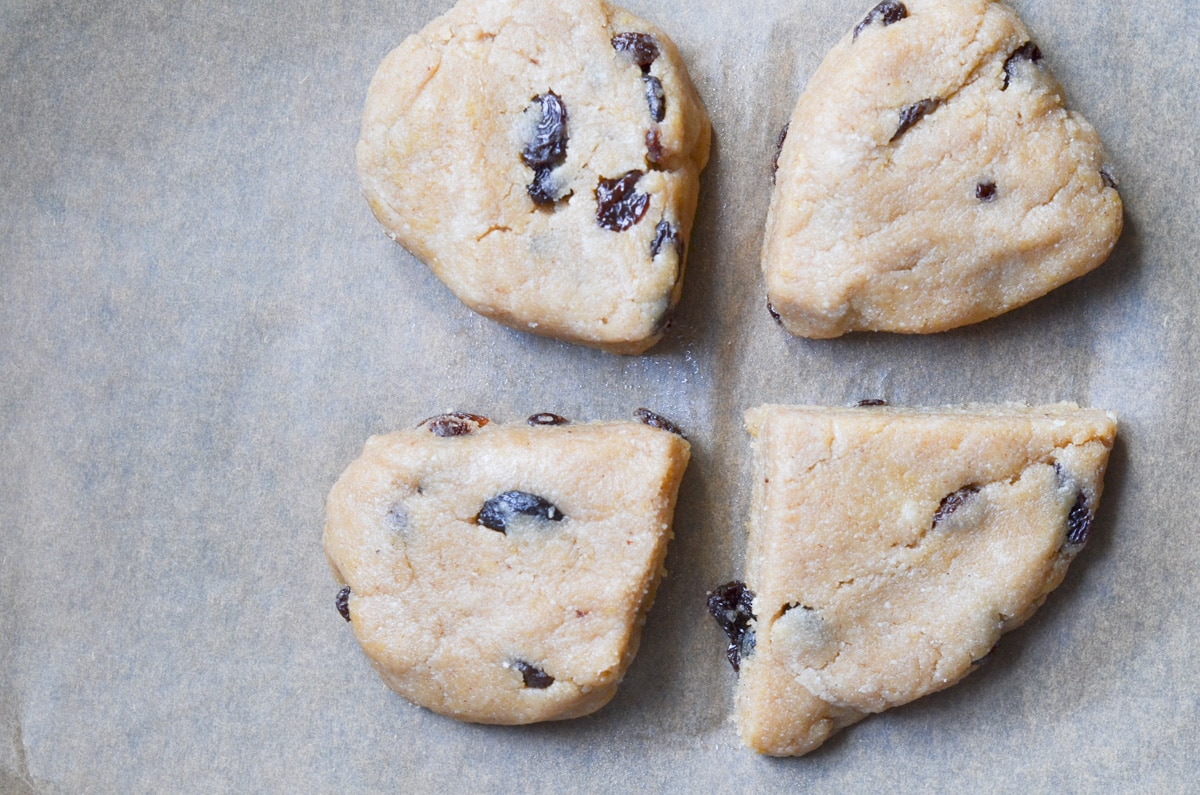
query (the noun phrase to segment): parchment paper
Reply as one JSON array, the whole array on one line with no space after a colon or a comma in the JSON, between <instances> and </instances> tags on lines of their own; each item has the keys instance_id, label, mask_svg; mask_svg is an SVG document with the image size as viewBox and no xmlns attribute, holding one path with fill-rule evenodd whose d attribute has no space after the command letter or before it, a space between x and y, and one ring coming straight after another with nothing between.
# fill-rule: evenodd
<instances>
[{"instance_id":1,"label":"parchment paper","mask_svg":"<svg viewBox=\"0 0 1200 795\"><path fill-rule=\"evenodd\" d=\"M8 0L0 11L0 673L0 792L428 791L945 792L1194 791L1200 788L1197 732L1200 541L1192 502L1200 416L1195 409L1197 338L1199 39L1196 0L1119 3L1015 1L1075 107L1096 125L1118 170L1128 216L1118 250L1102 268L1021 310L983 324L931 337L856 335L824 343L789 338L768 317L758 260L776 135L824 53L872 4L829 0L628 0L627 8L667 28L680 47L714 122L715 149L703 183L684 296L670 337L644 357L624 358L509 331L469 313L420 263L385 237L359 195L352 155L366 85L384 53L450 6L450 2L151 3ZM878 396L897 404L1069 400L1118 412L1122 424L1092 542L1035 619L1003 641L991 663L955 688L865 721L803 760L766 760L740 748L729 717L734 682L717 628L704 612L704 591L742 572L751 456L740 413L759 402L842 404ZM410 706L383 686L332 605L336 589L320 548L325 493L370 434L408 426L445 409L465 409L510 422L545 409L580 420L625 417L645 405L681 423L694 443L663 583L638 656L614 702L590 718L524 728L466 726Z\"/></svg>"}]
</instances>

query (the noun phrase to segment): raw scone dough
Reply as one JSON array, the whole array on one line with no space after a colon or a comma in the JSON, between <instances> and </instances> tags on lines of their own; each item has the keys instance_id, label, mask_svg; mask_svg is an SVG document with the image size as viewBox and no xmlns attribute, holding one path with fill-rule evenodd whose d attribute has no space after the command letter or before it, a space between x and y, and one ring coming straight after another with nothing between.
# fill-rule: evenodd
<instances>
[{"instance_id":1,"label":"raw scone dough","mask_svg":"<svg viewBox=\"0 0 1200 795\"><path fill-rule=\"evenodd\" d=\"M696 206L699 175L709 156L710 123L673 42L658 28L600 0L463 0L391 52L380 66L369 89L357 152L359 176L372 210L390 235L423 261L471 309L514 328L625 354L641 353L659 339L681 290L686 246Z\"/></svg>"},{"instance_id":2,"label":"raw scone dough","mask_svg":"<svg viewBox=\"0 0 1200 795\"><path fill-rule=\"evenodd\" d=\"M500 426L470 415L442 415L412 430L373 437L337 482L328 499L324 546L337 578L348 586L338 600L362 647L386 682L407 700L445 715L473 722L512 724L576 717L596 711L611 699L637 648L644 615L652 603L666 551L679 482L689 458L690 446L681 436L638 422L559 424L553 415L535 415L528 424Z\"/></svg>"},{"instance_id":3,"label":"raw scone dough","mask_svg":"<svg viewBox=\"0 0 1200 795\"><path fill-rule=\"evenodd\" d=\"M831 338L856 330L931 333L977 322L1016 308L1097 267L1108 257L1122 229L1122 205L1095 131L1081 115L1065 110L1062 91L1014 10L991 0L890 0L879 5L834 47L809 83L790 120L779 157L775 191L768 216L762 260L770 304L788 332L812 338Z\"/></svg>"},{"instance_id":4,"label":"raw scone dough","mask_svg":"<svg viewBox=\"0 0 1200 795\"><path fill-rule=\"evenodd\" d=\"M955 684L989 654L1001 634L1025 622L1063 578L1072 559L1087 541L1116 427L1112 414L1064 404L1037 408L985 407L927 410L882 408L831 409L764 406L747 412L746 423L755 440L755 484L744 587L753 595L752 612L743 641L735 711L742 742L762 754L801 755L819 746L833 732L867 716Z\"/></svg>"}]
</instances>

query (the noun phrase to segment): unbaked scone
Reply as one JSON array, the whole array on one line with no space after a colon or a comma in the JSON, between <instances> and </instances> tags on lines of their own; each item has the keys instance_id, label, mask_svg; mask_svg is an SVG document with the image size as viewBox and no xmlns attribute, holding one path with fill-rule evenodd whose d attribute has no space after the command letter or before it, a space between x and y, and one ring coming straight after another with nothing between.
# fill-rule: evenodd
<instances>
[{"instance_id":1,"label":"unbaked scone","mask_svg":"<svg viewBox=\"0 0 1200 795\"><path fill-rule=\"evenodd\" d=\"M735 714L743 743L764 755L800 755L815 749L837 730L868 716L952 685L977 667L1004 633L1024 623L1063 579L1070 563L1088 539L1117 425L1110 413L1064 404L1034 408L972 406L940 409L759 407L746 413L747 426L755 440L754 489L745 579L719 588L709 598L709 608L730 637L729 660L740 670Z\"/></svg>"},{"instance_id":2,"label":"unbaked scone","mask_svg":"<svg viewBox=\"0 0 1200 795\"><path fill-rule=\"evenodd\" d=\"M500 426L476 415L452 414L431 418L415 429L373 437L333 487L328 500L324 545L335 575L344 585L337 605L385 682L409 701L445 715L472 722L515 724L576 717L595 711L611 699L638 646L643 618L653 601L669 539L678 486L690 454L689 444L666 421L643 409L641 422L571 424L552 414L536 414L526 423Z\"/></svg>"},{"instance_id":3,"label":"unbaked scone","mask_svg":"<svg viewBox=\"0 0 1200 795\"><path fill-rule=\"evenodd\" d=\"M885 0L868 13L828 54L797 104L783 139L761 257L771 310L789 333L824 339L860 330L929 334L984 320L1022 305L1095 268L1108 257L1122 229L1122 204L1096 132L1080 114L1065 110L1063 92L1015 11L994 0Z\"/></svg>"},{"instance_id":4,"label":"unbaked scone","mask_svg":"<svg viewBox=\"0 0 1200 795\"><path fill-rule=\"evenodd\" d=\"M681 291L685 257L697 201L699 175L709 156L710 122L674 44L659 28L601 0L463 0L390 53L373 77L364 111L356 161L363 189L372 211L391 236L425 263L471 309L514 328L625 354L641 353L659 340Z\"/></svg>"}]
</instances>

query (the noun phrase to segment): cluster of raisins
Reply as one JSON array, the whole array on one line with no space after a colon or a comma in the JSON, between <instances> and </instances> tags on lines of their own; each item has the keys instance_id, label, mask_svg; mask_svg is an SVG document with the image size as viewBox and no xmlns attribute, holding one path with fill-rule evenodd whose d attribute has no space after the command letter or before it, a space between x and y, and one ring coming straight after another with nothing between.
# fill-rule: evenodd
<instances>
[{"instance_id":1,"label":"cluster of raisins","mask_svg":"<svg viewBox=\"0 0 1200 795\"><path fill-rule=\"evenodd\" d=\"M527 189L529 196L538 206L552 206L570 196L555 179L554 171L566 161L568 140L568 112L562 98L552 90L534 97L531 107L537 106L538 120L531 139L522 152L522 160L535 174ZM632 170L618 177L600 177L595 191L597 224L605 229L617 232L627 231L645 216L650 204L650 195L638 191L636 187L643 174L641 170ZM641 70L650 118L657 124L665 119L667 105L661 80L649 71L660 54L659 42L651 34L626 32L615 35L611 41L614 50ZM655 258L669 241L682 257L682 237L674 225L664 221L658 225L651 247L651 258ZM646 132L647 161L656 169L666 158L657 127Z\"/></svg>"},{"instance_id":2,"label":"cluster of raisins","mask_svg":"<svg viewBox=\"0 0 1200 795\"><path fill-rule=\"evenodd\" d=\"M645 86L647 103L651 118L656 122L663 122L666 112L666 100L661 81L650 73L651 66L660 54L658 42L651 34L627 32L618 34L612 38L612 45L616 51L628 58L641 69Z\"/></svg>"},{"instance_id":3,"label":"cluster of raisins","mask_svg":"<svg viewBox=\"0 0 1200 795\"><path fill-rule=\"evenodd\" d=\"M534 180L526 188L535 203L541 206L550 206L563 198L553 180L553 170L565 162L568 141L567 122L568 116L566 107L561 98L551 90L535 97L531 102L539 107L539 116L532 139L522 151L522 161L534 171Z\"/></svg>"}]
</instances>

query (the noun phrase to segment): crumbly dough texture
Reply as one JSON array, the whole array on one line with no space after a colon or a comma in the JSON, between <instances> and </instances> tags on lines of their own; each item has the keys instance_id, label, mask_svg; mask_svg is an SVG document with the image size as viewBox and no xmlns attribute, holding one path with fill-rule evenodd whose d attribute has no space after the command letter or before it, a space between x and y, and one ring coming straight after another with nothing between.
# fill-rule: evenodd
<instances>
[{"instance_id":1,"label":"crumbly dough texture","mask_svg":"<svg viewBox=\"0 0 1200 795\"><path fill-rule=\"evenodd\" d=\"M678 486L689 457L689 444L679 436L632 421L549 427L489 424L466 435L440 438L424 427L373 437L334 486L328 500L324 545L336 577L350 588L349 613L358 641L387 684L409 701L448 716L472 722L514 724L577 717L597 710L611 699L638 646L643 619L653 600L667 547ZM476 521L487 500L514 489L539 496L556 506L560 520L516 515L502 533ZM554 678L550 686L526 686L525 669Z\"/></svg>"},{"instance_id":2,"label":"crumbly dough texture","mask_svg":"<svg viewBox=\"0 0 1200 795\"><path fill-rule=\"evenodd\" d=\"M1097 267L1110 253L1122 229L1122 204L1095 131L1081 115L1064 109L1063 93L1014 10L991 0L904 0L904 17L887 25L880 13L857 33L848 32L816 71L793 113L780 156L761 258L770 302L789 333L827 339L855 330L931 333L977 322L1016 308ZM906 108L911 126L899 135Z\"/></svg>"},{"instance_id":3,"label":"crumbly dough texture","mask_svg":"<svg viewBox=\"0 0 1200 795\"><path fill-rule=\"evenodd\" d=\"M1083 546L1101 495L1103 474L1117 426L1111 414L1064 405L1034 408L983 407L931 410L884 408L837 409L765 406L747 412L746 423L755 440L755 482L745 580L753 596L755 648L742 659L735 715L743 743L764 755L800 755L815 749L837 730L867 716L952 685L978 666L1003 633L1025 622L1063 578L1072 559Z\"/></svg>"},{"instance_id":4,"label":"crumbly dough texture","mask_svg":"<svg viewBox=\"0 0 1200 795\"><path fill-rule=\"evenodd\" d=\"M658 341L681 290L685 256L697 200L699 176L709 156L710 123L674 43L656 26L599 0L463 0L385 57L370 86L356 155L362 186L373 212L391 236L419 258L471 309L511 327L625 354L640 353ZM550 90L561 98L567 113L566 161L553 170L553 182L566 198L547 208L536 205L527 191L535 172L521 158L537 123L530 103ZM644 172L635 188L650 198L643 218L624 232L600 227L596 190L601 179L614 179L635 170ZM648 33L655 38L660 55L645 70L614 48L613 37L626 32ZM656 123L647 102L647 75L660 81L666 114ZM664 221L680 235L680 245L662 245L652 257L657 228ZM647 136L655 136L661 153L650 154Z\"/></svg>"}]
</instances>

